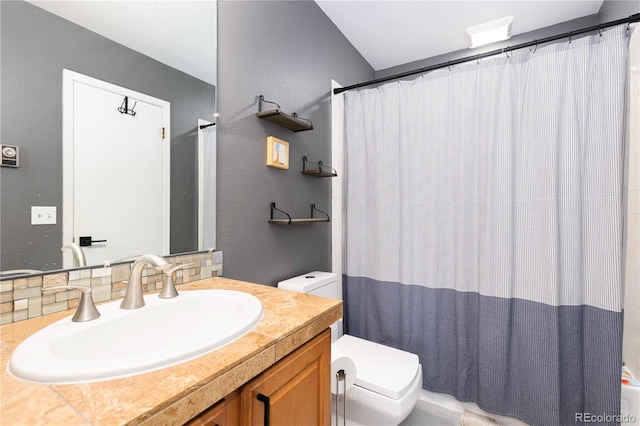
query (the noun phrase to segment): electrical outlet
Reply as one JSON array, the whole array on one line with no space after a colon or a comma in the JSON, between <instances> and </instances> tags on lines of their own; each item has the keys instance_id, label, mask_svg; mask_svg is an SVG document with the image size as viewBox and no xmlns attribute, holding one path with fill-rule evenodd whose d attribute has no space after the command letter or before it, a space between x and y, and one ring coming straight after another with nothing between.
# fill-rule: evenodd
<instances>
[{"instance_id":1,"label":"electrical outlet","mask_svg":"<svg viewBox=\"0 0 640 426\"><path fill-rule=\"evenodd\" d=\"M31 224L34 225L52 224L56 224L57 216L56 210L57 210L55 206L50 207L48 206L31 206Z\"/></svg>"}]
</instances>

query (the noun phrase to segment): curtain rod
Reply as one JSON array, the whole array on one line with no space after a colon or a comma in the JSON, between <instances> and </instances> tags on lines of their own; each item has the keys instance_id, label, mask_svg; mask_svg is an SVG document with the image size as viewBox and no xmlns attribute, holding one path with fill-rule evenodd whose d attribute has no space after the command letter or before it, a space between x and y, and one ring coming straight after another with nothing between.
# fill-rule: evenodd
<instances>
[{"instance_id":1,"label":"curtain rod","mask_svg":"<svg viewBox=\"0 0 640 426\"><path fill-rule=\"evenodd\" d=\"M546 43L564 38L570 38L573 36L600 30L611 27L624 24L629 24L640 21L640 13L636 13L624 19L621 19L556 35L523 43L509 47L498 49L484 53L466 57L401 73L340 88L334 89L333 93L338 94L350 90L402 78L464 63L482 59L511 51Z\"/></svg>"}]
</instances>

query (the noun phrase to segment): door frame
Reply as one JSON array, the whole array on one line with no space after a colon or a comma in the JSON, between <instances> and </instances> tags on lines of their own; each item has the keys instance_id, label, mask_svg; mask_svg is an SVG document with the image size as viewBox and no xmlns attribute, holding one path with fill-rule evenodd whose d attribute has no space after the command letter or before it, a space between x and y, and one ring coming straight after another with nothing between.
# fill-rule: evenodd
<instances>
[{"instance_id":1,"label":"door frame","mask_svg":"<svg viewBox=\"0 0 640 426\"><path fill-rule=\"evenodd\" d=\"M216 180L215 171L208 181L204 179L206 167L205 160L205 149L206 137L205 130L200 126L210 126L216 123L198 118L197 124L198 146L197 152L198 158L198 251L216 248L216 214L205 216L205 182L210 191L207 195L211 200L214 207L216 204ZM214 165L216 162L216 146L214 140L214 145L210 146L212 159ZM209 229L214 230L205 236L205 218ZM204 246L207 241L208 247ZM211 187L215 189L211 192ZM214 133L213 138L216 137Z\"/></svg>"},{"instance_id":2,"label":"door frame","mask_svg":"<svg viewBox=\"0 0 640 426\"><path fill-rule=\"evenodd\" d=\"M76 82L81 83L156 106L162 108L162 125L165 130L162 151L163 184L162 221L163 225L162 252L156 254L167 255L170 251L170 134L170 102L166 101L85 75L63 68L63 82L62 105L63 120L62 131L62 156L63 176L62 211L62 237L63 245L74 242L74 125L74 86ZM70 256L63 256L63 268L73 268L73 261Z\"/></svg>"},{"instance_id":3,"label":"door frame","mask_svg":"<svg viewBox=\"0 0 640 426\"><path fill-rule=\"evenodd\" d=\"M332 231L332 272L342 278L343 270L343 196L344 164L344 95L340 94L334 94L334 89L344 87L332 78L331 83L331 109L332 119L331 123L332 135L332 144L331 148L332 156L332 166L337 170L342 171L332 181L331 189L332 197L332 217L331 221Z\"/></svg>"}]
</instances>

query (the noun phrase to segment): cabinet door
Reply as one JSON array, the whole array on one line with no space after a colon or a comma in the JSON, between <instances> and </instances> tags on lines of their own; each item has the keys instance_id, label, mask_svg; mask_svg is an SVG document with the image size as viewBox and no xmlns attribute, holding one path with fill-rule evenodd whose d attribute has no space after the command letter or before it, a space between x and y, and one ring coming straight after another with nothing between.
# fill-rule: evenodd
<instances>
[{"instance_id":1,"label":"cabinet door","mask_svg":"<svg viewBox=\"0 0 640 426\"><path fill-rule=\"evenodd\" d=\"M222 400L218 402L194 418L187 422L186 426L235 426L239 424L239 391L234 391Z\"/></svg>"},{"instance_id":2,"label":"cabinet door","mask_svg":"<svg viewBox=\"0 0 640 426\"><path fill-rule=\"evenodd\" d=\"M330 346L331 340L330 329L325 331L304 345L244 386L241 392L241 425L288 426L328 426L330 422L331 401L330 396Z\"/></svg>"}]
</instances>

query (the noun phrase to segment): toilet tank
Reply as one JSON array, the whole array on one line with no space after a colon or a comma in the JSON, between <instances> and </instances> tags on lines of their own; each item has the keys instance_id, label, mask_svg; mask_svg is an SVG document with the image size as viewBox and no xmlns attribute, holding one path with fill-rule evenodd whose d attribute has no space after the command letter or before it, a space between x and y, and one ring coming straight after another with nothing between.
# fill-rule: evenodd
<instances>
[{"instance_id":1,"label":"toilet tank","mask_svg":"<svg viewBox=\"0 0 640 426\"><path fill-rule=\"evenodd\" d=\"M278 283L279 288L302 293L306 293L320 296L330 298L342 300L341 284L337 274L326 272L315 271L285 280Z\"/></svg>"},{"instance_id":2,"label":"toilet tank","mask_svg":"<svg viewBox=\"0 0 640 426\"><path fill-rule=\"evenodd\" d=\"M305 293L330 298L342 300L342 285L337 274L326 272L315 271L285 280L278 283L278 288L301 293ZM343 320L341 319L331 325L332 342L334 342L343 335Z\"/></svg>"}]
</instances>

